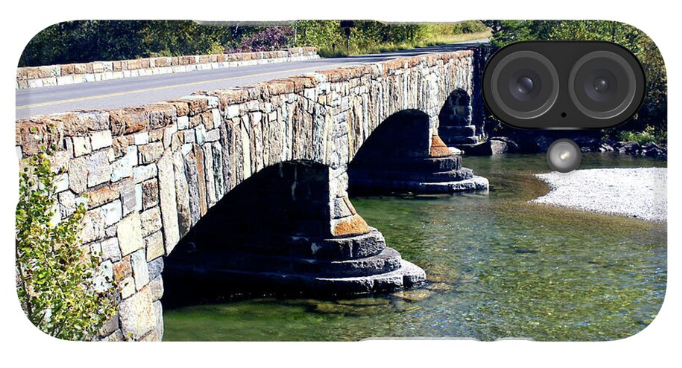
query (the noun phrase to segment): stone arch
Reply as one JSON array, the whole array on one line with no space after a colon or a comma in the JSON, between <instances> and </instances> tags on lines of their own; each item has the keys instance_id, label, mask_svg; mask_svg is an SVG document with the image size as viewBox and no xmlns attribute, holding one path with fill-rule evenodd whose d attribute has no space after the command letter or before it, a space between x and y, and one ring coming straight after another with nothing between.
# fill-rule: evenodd
<instances>
[{"instance_id":1,"label":"stone arch","mask_svg":"<svg viewBox=\"0 0 682 368\"><path fill-rule=\"evenodd\" d=\"M459 88L449 94L439 113L439 134L445 143L449 145L470 144L474 144L479 143L479 139L482 133L473 122L473 116L472 99L469 93L463 89Z\"/></svg>"},{"instance_id":2,"label":"stone arch","mask_svg":"<svg viewBox=\"0 0 682 368\"><path fill-rule=\"evenodd\" d=\"M235 187L213 206L181 241L171 255L167 256L164 274L168 303L175 304L190 299L218 297L222 294L263 292L276 293L352 294L396 289L422 282L425 276L421 269L402 259L398 252L387 246L379 230L370 227L357 213L347 196L345 172L338 172L325 165L311 161L299 160L280 163L262 169Z\"/></svg>"},{"instance_id":3,"label":"stone arch","mask_svg":"<svg viewBox=\"0 0 682 368\"><path fill-rule=\"evenodd\" d=\"M431 135L429 114L419 110L407 109L392 114L375 129L358 151L349 165L349 181L351 190L358 192L373 192L390 190L398 192L447 193L466 190L487 189L487 179L474 176L472 170L461 167L461 157L453 154L437 134Z\"/></svg>"}]
</instances>

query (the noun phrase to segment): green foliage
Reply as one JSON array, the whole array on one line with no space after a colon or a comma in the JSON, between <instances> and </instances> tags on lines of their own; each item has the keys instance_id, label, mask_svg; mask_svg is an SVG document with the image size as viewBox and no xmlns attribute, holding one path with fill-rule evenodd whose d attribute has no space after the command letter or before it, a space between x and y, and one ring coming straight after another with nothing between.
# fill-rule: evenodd
<instances>
[{"instance_id":1,"label":"green foliage","mask_svg":"<svg viewBox=\"0 0 682 368\"><path fill-rule=\"evenodd\" d=\"M631 142L636 142L641 145L642 144L653 142L661 142L667 140L667 133L657 133L653 127L647 126L644 130L640 132L626 131L619 131L616 136L619 141Z\"/></svg>"},{"instance_id":2,"label":"green foliage","mask_svg":"<svg viewBox=\"0 0 682 368\"><path fill-rule=\"evenodd\" d=\"M468 34L485 32L487 31L487 27L483 22L479 21L470 20L454 24L453 29L453 34Z\"/></svg>"},{"instance_id":3,"label":"green foliage","mask_svg":"<svg viewBox=\"0 0 682 368\"><path fill-rule=\"evenodd\" d=\"M640 61L644 69L647 79L647 88L643 105L637 115L633 120L611 131L616 134L624 129L642 132L648 127L653 130L655 136L662 136L667 130L667 80L665 67L662 56L653 41L639 29L626 24L610 21L485 21L484 23L492 29L492 42L494 46L501 47L514 42L529 40L597 40L614 42L630 50Z\"/></svg>"},{"instance_id":4,"label":"green foliage","mask_svg":"<svg viewBox=\"0 0 682 368\"><path fill-rule=\"evenodd\" d=\"M297 21L292 23L292 27L295 31L294 42L296 46L316 46L320 55L324 57L334 57L391 51L432 45L449 43L484 37L487 37L487 27L478 21L458 23L436 24L397 24L372 21L354 21L354 27L350 29L350 34L347 39L345 31L340 25L340 21Z\"/></svg>"},{"instance_id":5,"label":"green foliage","mask_svg":"<svg viewBox=\"0 0 682 368\"><path fill-rule=\"evenodd\" d=\"M272 44L258 43L254 50L259 51L292 46L313 46L318 48L322 56L337 56L394 50L483 37L487 36L487 27L478 21L443 24L392 24L373 21L355 21L355 27L351 28L348 50L346 46L347 37L344 29L340 27L340 21L325 21L315 20L295 21L286 25L268 26L211 25L188 21L100 21L72 21L55 24L38 33L27 45L20 59L19 66L31 66L85 62L100 60L120 60L154 56L170 56L221 53L227 50L249 51L254 37L267 41L272 39ZM284 35L285 37L276 37L272 35Z\"/></svg>"},{"instance_id":6,"label":"green foliage","mask_svg":"<svg viewBox=\"0 0 682 368\"><path fill-rule=\"evenodd\" d=\"M58 173L53 172L49 151L35 155L24 161L20 179L19 201L16 210L16 253L17 291L22 307L33 324L46 333L57 338L71 340L89 340L94 338L104 322L114 314L112 285L98 272L99 258L80 245L78 236L85 211L84 205L80 204L72 216L56 221L55 214L58 208L55 191L55 178Z\"/></svg>"},{"instance_id":7,"label":"green foliage","mask_svg":"<svg viewBox=\"0 0 682 368\"><path fill-rule=\"evenodd\" d=\"M19 66L32 66L94 61L99 60L120 60L154 56L173 56L199 54L222 53L225 48L235 45L238 38L255 30L257 27L218 26L202 25L192 21L119 21L89 20L63 22L48 27L37 34L26 46L19 62Z\"/></svg>"}]
</instances>

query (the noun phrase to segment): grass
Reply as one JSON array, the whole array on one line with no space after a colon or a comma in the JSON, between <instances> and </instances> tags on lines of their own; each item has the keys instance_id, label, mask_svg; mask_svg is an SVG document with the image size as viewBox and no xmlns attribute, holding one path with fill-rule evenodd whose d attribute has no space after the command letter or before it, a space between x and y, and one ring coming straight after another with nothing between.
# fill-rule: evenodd
<instances>
[{"instance_id":1,"label":"grass","mask_svg":"<svg viewBox=\"0 0 682 368\"><path fill-rule=\"evenodd\" d=\"M486 38L491 36L490 30L482 32L461 34L443 35L439 35L427 40L412 42L392 43L370 44L361 45L355 44L350 44L350 50L346 50L344 45L333 50L328 48L320 48L317 53L322 57L328 58L388 52L417 48L449 44Z\"/></svg>"}]
</instances>

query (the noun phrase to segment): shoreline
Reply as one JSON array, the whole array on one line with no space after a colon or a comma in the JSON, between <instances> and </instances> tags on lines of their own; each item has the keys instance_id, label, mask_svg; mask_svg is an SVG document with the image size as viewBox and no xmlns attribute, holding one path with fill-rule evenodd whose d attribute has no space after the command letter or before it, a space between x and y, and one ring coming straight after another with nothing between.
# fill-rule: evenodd
<instances>
[{"instance_id":1,"label":"shoreline","mask_svg":"<svg viewBox=\"0 0 682 368\"><path fill-rule=\"evenodd\" d=\"M594 169L578 170L564 174L556 172L537 174L533 175L548 184L551 192L528 202L563 207L591 212L622 216L660 223L667 223L667 168L624 168L622 169Z\"/></svg>"}]
</instances>

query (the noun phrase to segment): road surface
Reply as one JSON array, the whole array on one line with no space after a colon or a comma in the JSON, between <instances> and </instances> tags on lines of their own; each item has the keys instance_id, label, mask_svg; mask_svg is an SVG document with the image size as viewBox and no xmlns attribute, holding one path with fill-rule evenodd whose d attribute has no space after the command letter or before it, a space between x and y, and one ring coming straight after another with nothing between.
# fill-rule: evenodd
<instances>
[{"instance_id":1,"label":"road surface","mask_svg":"<svg viewBox=\"0 0 682 368\"><path fill-rule=\"evenodd\" d=\"M18 90L16 92L16 115L17 119L43 114L59 113L77 110L106 109L129 107L179 98L201 90L215 90L250 84L323 70L436 52L445 52L458 50L488 41L487 39L378 54L363 55L343 58L329 58L296 62L289 62L168 74L147 76L78 84Z\"/></svg>"}]
</instances>

